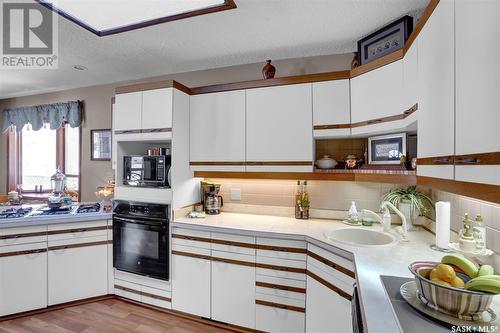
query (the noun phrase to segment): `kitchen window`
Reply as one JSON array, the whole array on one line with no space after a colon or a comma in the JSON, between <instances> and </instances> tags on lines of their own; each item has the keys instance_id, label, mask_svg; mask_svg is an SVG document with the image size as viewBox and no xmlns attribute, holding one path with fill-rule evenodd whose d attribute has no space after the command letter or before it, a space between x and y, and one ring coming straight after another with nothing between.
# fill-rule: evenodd
<instances>
[{"instance_id":1,"label":"kitchen window","mask_svg":"<svg viewBox=\"0 0 500 333\"><path fill-rule=\"evenodd\" d=\"M10 190L16 189L19 185L24 192L32 194L36 192L49 193L51 190L50 178L56 171L58 166L67 177L67 189L74 191L75 195L80 192L80 142L81 132L80 127L71 128L68 124L54 130L49 129L49 124L45 124L40 130L36 131L32 130L30 126L26 125L21 132L17 133L12 126L9 130L9 182L8 186Z\"/></svg>"}]
</instances>

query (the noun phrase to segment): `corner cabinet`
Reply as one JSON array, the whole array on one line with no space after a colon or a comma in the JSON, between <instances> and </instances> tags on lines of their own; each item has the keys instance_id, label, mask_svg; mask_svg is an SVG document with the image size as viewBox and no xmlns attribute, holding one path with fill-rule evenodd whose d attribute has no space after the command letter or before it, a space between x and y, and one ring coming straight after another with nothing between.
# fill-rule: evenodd
<instances>
[{"instance_id":1,"label":"corner cabinet","mask_svg":"<svg viewBox=\"0 0 500 333\"><path fill-rule=\"evenodd\" d=\"M418 45L418 80L419 100L418 123L418 160L417 175L437 178L454 179L454 169L453 162L455 131L454 122L455 104L454 82L455 78L454 49L454 0L441 0L420 33L417 39Z\"/></svg>"},{"instance_id":2,"label":"corner cabinet","mask_svg":"<svg viewBox=\"0 0 500 333\"><path fill-rule=\"evenodd\" d=\"M455 179L460 181L500 185L500 110L500 65L498 59L500 51L500 23L498 19L500 15L500 2L496 0L455 0L455 43L456 107L455 142Z\"/></svg>"},{"instance_id":3,"label":"corner cabinet","mask_svg":"<svg viewBox=\"0 0 500 333\"><path fill-rule=\"evenodd\" d=\"M317 82L312 83L313 116L314 138L328 138L347 137L351 134L350 125L351 121L350 112L350 80L346 79L333 81Z\"/></svg>"},{"instance_id":4,"label":"corner cabinet","mask_svg":"<svg viewBox=\"0 0 500 333\"><path fill-rule=\"evenodd\" d=\"M235 91L196 95L190 96L190 161L191 169L195 171L245 171L245 93L244 89Z\"/></svg>"},{"instance_id":5,"label":"corner cabinet","mask_svg":"<svg viewBox=\"0 0 500 333\"><path fill-rule=\"evenodd\" d=\"M313 170L312 88L312 83L249 89L246 92L246 157L247 171L286 171L309 172Z\"/></svg>"}]
</instances>

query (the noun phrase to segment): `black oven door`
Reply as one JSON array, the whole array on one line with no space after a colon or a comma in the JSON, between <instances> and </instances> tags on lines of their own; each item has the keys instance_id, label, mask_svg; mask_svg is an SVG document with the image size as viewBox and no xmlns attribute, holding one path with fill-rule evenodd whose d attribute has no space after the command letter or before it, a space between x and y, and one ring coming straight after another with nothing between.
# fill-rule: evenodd
<instances>
[{"instance_id":1,"label":"black oven door","mask_svg":"<svg viewBox=\"0 0 500 333\"><path fill-rule=\"evenodd\" d=\"M154 220L137 218L123 217L114 215L113 218L113 259L114 267L119 270L156 278L165 280L169 280L168 231L168 220Z\"/></svg>"}]
</instances>

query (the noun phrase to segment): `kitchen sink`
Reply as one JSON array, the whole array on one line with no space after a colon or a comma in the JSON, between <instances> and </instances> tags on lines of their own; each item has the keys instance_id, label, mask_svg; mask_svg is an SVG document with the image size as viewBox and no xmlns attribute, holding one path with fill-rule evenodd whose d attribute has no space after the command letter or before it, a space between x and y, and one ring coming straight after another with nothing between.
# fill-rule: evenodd
<instances>
[{"instance_id":1,"label":"kitchen sink","mask_svg":"<svg viewBox=\"0 0 500 333\"><path fill-rule=\"evenodd\" d=\"M357 245L370 247L375 246L386 246L391 245L396 243L397 239L393 235L386 233L372 230L353 228L347 228L343 229L333 230L324 234L330 240L344 243L353 245Z\"/></svg>"}]
</instances>

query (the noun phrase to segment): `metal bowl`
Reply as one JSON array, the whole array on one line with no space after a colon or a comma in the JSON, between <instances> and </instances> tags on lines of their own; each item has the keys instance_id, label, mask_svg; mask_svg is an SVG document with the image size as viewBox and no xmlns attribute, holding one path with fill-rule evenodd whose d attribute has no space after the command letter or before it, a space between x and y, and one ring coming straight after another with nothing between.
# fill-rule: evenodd
<instances>
[{"instance_id":1,"label":"metal bowl","mask_svg":"<svg viewBox=\"0 0 500 333\"><path fill-rule=\"evenodd\" d=\"M410 272L414 275L416 284L420 299L430 307L447 314L463 319L474 320L490 307L494 294L451 287L444 286L434 282L426 278L420 274L421 270L434 268L440 262L415 262L409 265ZM460 270L452 266L461 278L465 275Z\"/></svg>"}]
</instances>

